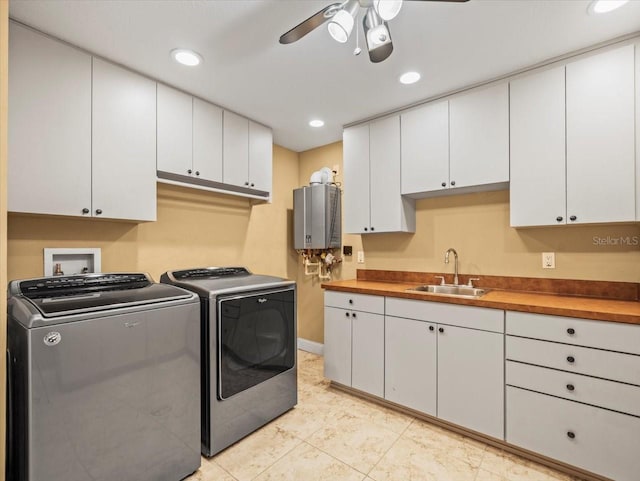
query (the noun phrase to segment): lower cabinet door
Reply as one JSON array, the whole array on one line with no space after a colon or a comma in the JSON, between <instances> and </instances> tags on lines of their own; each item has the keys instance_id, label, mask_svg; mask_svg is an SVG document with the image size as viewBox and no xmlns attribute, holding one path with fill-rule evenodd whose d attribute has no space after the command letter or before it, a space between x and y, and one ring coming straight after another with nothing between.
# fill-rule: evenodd
<instances>
[{"instance_id":1,"label":"lower cabinet door","mask_svg":"<svg viewBox=\"0 0 640 481\"><path fill-rule=\"evenodd\" d=\"M507 387L506 441L510 443L612 479L616 481L638 481L640 474L640 459L638 447L640 443L640 418L549 396L513 387Z\"/></svg>"},{"instance_id":2,"label":"lower cabinet door","mask_svg":"<svg viewBox=\"0 0 640 481\"><path fill-rule=\"evenodd\" d=\"M445 420L499 439L504 439L504 338L502 334L438 324L438 393L437 416Z\"/></svg>"},{"instance_id":3,"label":"lower cabinet door","mask_svg":"<svg viewBox=\"0 0 640 481\"><path fill-rule=\"evenodd\" d=\"M389 401L435 416L436 409L437 366L436 333L435 324L416 320L387 316L385 320L385 388L384 397Z\"/></svg>"},{"instance_id":4,"label":"lower cabinet door","mask_svg":"<svg viewBox=\"0 0 640 481\"><path fill-rule=\"evenodd\" d=\"M351 386L351 373L352 369L351 360L351 314L348 310L324 306L324 376L331 380L347 386Z\"/></svg>"},{"instance_id":5,"label":"lower cabinet door","mask_svg":"<svg viewBox=\"0 0 640 481\"><path fill-rule=\"evenodd\" d=\"M384 315L361 312L352 312L352 368L351 387L379 397L384 397Z\"/></svg>"}]
</instances>

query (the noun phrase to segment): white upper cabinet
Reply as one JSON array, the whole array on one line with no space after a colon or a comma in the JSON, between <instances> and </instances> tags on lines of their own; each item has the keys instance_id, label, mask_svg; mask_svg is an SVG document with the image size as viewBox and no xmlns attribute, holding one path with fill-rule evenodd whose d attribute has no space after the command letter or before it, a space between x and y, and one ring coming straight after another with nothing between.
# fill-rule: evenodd
<instances>
[{"instance_id":1,"label":"white upper cabinet","mask_svg":"<svg viewBox=\"0 0 640 481\"><path fill-rule=\"evenodd\" d=\"M68 215L90 215L91 199L91 56L12 22L9 31L9 80L10 102L8 126L8 211Z\"/></svg>"},{"instance_id":2,"label":"white upper cabinet","mask_svg":"<svg viewBox=\"0 0 640 481\"><path fill-rule=\"evenodd\" d=\"M567 64L566 68L567 162L567 213L570 223L585 223L631 221L636 220L635 205L635 122L634 45L628 45L607 52L595 55Z\"/></svg>"},{"instance_id":3,"label":"white upper cabinet","mask_svg":"<svg viewBox=\"0 0 640 481\"><path fill-rule=\"evenodd\" d=\"M156 82L99 59L93 58L92 119L92 215L118 219L130 219L150 221L156 220Z\"/></svg>"},{"instance_id":4,"label":"white upper cabinet","mask_svg":"<svg viewBox=\"0 0 640 481\"><path fill-rule=\"evenodd\" d=\"M449 187L449 101L442 101L428 104L401 114L401 186L402 194L412 194L442 190Z\"/></svg>"},{"instance_id":5,"label":"white upper cabinet","mask_svg":"<svg viewBox=\"0 0 640 481\"><path fill-rule=\"evenodd\" d=\"M162 84L157 84L157 170L183 175L190 175L192 171L192 151L193 119L192 96Z\"/></svg>"},{"instance_id":6,"label":"white upper cabinet","mask_svg":"<svg viewBox=\"0 0 640 481\"><path fill-rule=\"evenodd\" d=\"M223 183L245 187L249 187L249 120L231 112L224 111L223 116Z\"/></svg>"},{"instance_id":7,"label":"white upper cabinet","mask_svg":"<svg viewBox=\"0 0 640 481\"><path fill-rule=\"evenodd\" d=\"M515 227L558 224L566 224L565 128L565 66L522 77L510 83L510 148L511 154L510 171L510 205L511 225Z\"/></svg>"},{"instance_id":8,"label":"white upper cabinet","mask_svg":"<svg viewBox=\"0 0 640 481\"><path fill-rule=\"evenodd\" d=\"M343 135L344 175L344 228L346 233L361 233L370 227L370 217L369 146L369 123L345 129Z\"/></svg>"},{"instance_id":9,"label":"white upper cabinet","mask_svg":"<svg viewBox=\"0 0 640 481\"><path fill-rule=\"evenodd\" d=\"M249 187L266 192L271 192L272 188L273 150L273 138L271 129L255 122L249 120Z\"/></svg>"},{"instance_id":10,"label":"white upper cabinet","mask_svg":"<svg viewBox=\"0 0 640 481\"><path fill-rule=\"evenodd\" d=\"M397 232L415 232L415 204L413 200L402 198L400 188L400 116L394 116L344 130L344 136L345 222L345 232L356 233Z\"/></svg>"},{"instance_id":11,"label":"white upper cabinet","mask_svg":"<svg viewBox=\"0 0 640 481\"><path fill-rule=\"evenodd\" d=\"M193 163L191 175L201 179L217 182L222 182L222 174L223 164L222 157L223 153L222 148L222 119L223 113L222 109L214 105L194 97L193 102Z\"/></svg>"},{"instance_id":12,"label":"white upper cabinet","mask_svg":"<svg viewBox=\"0 0 640 481\"><path fill-rule=\"evenodd\" d=\"M475 89L462 95L449 99L450 125L450 186L456 188L493 184L503 184L509 181L509 107L508 84L502 83L486 88Z\"/></svg>"}]
</instances>

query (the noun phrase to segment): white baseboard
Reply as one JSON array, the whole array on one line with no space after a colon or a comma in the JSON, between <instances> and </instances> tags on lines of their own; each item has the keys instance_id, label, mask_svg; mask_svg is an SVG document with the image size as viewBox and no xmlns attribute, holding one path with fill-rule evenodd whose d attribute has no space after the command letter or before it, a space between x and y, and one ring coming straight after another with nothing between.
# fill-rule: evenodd
<instances>
[{"instance_id":1,"label":"white baseboard","mask_svg":"<svg viewBox=\"0 0 640 481\"><path fill-rule=\"evenodd\" d=\"M301 338L297 338L297 345L298 349L302 350L319 355L323 355L323 351L324 345L320 343Z\"/></svg>"}]
</instances>

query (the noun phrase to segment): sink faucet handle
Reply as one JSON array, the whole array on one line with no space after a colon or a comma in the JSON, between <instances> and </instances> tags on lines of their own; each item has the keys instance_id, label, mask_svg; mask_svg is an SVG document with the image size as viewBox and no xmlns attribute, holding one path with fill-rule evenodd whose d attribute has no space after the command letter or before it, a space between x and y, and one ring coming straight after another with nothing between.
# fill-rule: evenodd
<instances>
[{"instance_id":1,"label":"sink faucet handle","mask_svg":"<svg viewBox=\"0 0 640 481\"><path fill-rule=\"evenodd\" d=\"M434 278L439 279L441 280L440 285L445 285L445 280L444 276L434 276Z\"/></svg>"},{"instance_id":2,"label":"sink faucet handle","mask_svg":"<svg viewBox=\"0 0 640 481\"><path fill-rule=\"evenodd\" d=\"M468 281L468 287L474 287L473 285L473 281L477 281L481 279L479 278L469 278Z\"/></svg>"}]
</instances>

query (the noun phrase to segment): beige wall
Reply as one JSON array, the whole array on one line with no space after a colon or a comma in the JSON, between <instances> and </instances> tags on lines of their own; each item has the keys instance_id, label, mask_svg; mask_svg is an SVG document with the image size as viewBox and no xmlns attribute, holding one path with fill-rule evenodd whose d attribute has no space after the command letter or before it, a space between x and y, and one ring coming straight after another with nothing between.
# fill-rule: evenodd
<instances>
[{"instance_id":1,"label":"beige wall","mask_svg":"<svg viewBox=\"0 0 640 481\"><path fill-rule=\"evenodd\" d=\"M102 249L102 271L138 270L148 272L157 280L162 272L170 269L208 265L245 265L255 272L295 278L297 260L292 247L292 191L298 184L298 154L275 145L274 150L274 187L272 204L252 204L247 199L158 183L158 221L138 224L123 222L9 214L8 271L10 279L33 277L43 275L43 247L98 247Z\"/></svg>"},{"instance_id":2,"label":"beige wall","mask_svg":"<svg viewBox=\"0 0 640 481\"><path fill-rule=\"evenodd\" d=\"M7 283L7 208L6 204L7 140L7 130L8 70L8 0L0 0L0 285L3 290ZM6 349L6 296L0 294L0 352L4 353ZM6 381L5 376L6 368L4 354L0 359L0 413L5 413L5 387ZM0 415L0 466L4 466L5 452L5 415ZM0 481L5 479L4 469L0 469Z\"/></svg>"}]
</instances>

